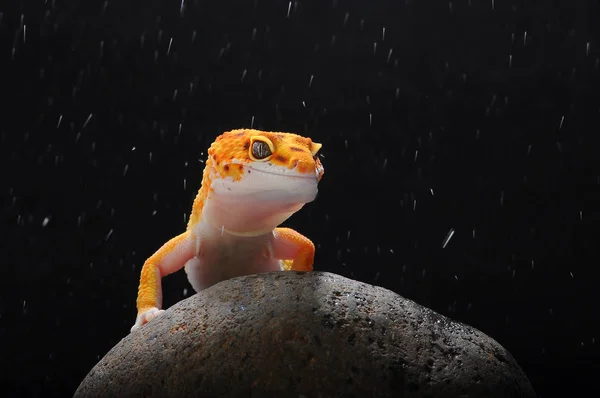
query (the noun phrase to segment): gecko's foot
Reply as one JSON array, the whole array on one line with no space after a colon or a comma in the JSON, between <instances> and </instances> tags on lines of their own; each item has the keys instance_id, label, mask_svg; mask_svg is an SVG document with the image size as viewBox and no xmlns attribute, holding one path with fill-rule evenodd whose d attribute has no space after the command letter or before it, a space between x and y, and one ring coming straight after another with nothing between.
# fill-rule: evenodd
<instances>
[{"instance_id":1,"label":"gecko's foot","mask_svg":"<svg viewBox=\"0 0 600 398\"><path fill-rule=\"evenodd\" d=\"M138 315L135 323L132 327L130 331L132 332L136 330L141 326L149 322L153 319L165 312L166 311L153 307L147 310L146 310Z\"/></svg>"}]
</instances>

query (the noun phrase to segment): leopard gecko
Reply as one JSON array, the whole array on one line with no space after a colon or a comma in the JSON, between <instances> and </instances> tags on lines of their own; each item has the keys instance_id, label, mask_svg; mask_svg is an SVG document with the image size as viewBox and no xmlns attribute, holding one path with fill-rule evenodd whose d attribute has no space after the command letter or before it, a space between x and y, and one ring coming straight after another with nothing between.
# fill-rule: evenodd
<instances>
[{"instance_id":1,"label":"leopard gecko","mask_svg":"<svg viewBox=\"0 0 600 398\"><path fill-rule=\"evenodd\" d=\"M292 229L278 226L316 197L318 183L325 171L317 155L322 145L302 136L290 133L261 131L252 129L239 129L223 133L215 139L208 151L201 186L193 203L192 211L185 232L171 239L146 260L142 267L137 298L137 316L132 332L162 313L162 278L183 268L194 290L199 291L219 282L233 277L271 271L290 270L310 271L313 267L315 247L311 240Z\"/></svg>"}]
</instances>

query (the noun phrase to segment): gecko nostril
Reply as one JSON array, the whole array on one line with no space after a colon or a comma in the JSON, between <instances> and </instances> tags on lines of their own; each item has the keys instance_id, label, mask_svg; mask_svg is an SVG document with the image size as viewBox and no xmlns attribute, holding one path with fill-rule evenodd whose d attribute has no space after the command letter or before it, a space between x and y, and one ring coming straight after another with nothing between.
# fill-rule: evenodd
<instances>
[{"instance_id":1,"label":"gecko nostril","mask_svg":"<svg viewBox=\"0 0 600 398\"><path fill-rule=\"evenodd\" d=\"M293 168L296 168L299 162L299 159L295 159L297 160L294 160L293 164Z\"/></svg>"}]
</instances>

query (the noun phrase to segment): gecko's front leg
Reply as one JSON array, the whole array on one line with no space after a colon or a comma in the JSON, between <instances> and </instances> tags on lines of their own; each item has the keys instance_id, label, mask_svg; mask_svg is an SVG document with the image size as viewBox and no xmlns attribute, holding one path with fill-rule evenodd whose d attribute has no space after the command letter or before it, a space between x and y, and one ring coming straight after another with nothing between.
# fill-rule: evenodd
<instances>
[{"instance_id":1,"label":"gecko's front leg","mask_svg":"<svg viewBox=\"0 0 600 398\"><path fill-rule=\"evenodd\" d=\"M272 245L275 259L282 259L283 270L308 271L312 272L315 252L315 247L311 240L294 230L289 228L279 227L281 228L275 228L273 232Z\"/></svg>"},{"instance_id":2,"label":"gecko's front leg","mask_svg":"<svg viewBox=\"0 0 600 398\"><path fill-rule=\"evenodd\" d=\"M191 232L188 231L173 238L166 243L149 258L147 259L142 268L137 299L137 308L138 312L135 323L131 329L132 332L162 313L162 294L161 279L165 276L180 270L185 264L190 259L195 255L196 240Z\"/></svg>"}]
</instances>

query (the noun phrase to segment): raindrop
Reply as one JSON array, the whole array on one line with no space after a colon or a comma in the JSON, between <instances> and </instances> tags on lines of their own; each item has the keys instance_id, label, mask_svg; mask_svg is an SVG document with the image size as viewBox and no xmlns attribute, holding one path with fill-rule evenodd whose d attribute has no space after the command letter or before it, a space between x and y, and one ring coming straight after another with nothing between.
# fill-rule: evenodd
<instances>
[{"instance_id":1,"label":"raindrop","mask_svg":"<svg viewBox=\"0 0 600 398\"><path fill-rule=\"evenodd\" d=\"M90 113L88 117L84 123L83 128L85 128L91 119L92 117L92 113Z\"/></svg>"},{"instance_id":2,"label":"raindrop","mask_svg":"<svg viewBox=\"0 0 600 398\"><path fill-rule=\"evenodd\" d=\"M442 247L443 248L445 248L454 234L455 232L456 231L452 228L451 228L448 233L443 242Z\"/></svg>"}]
</instances>

